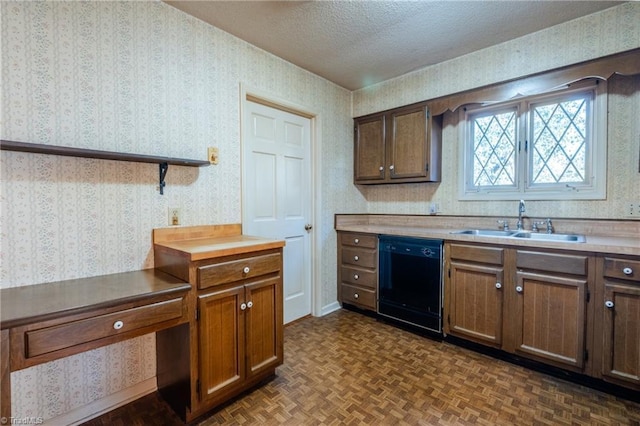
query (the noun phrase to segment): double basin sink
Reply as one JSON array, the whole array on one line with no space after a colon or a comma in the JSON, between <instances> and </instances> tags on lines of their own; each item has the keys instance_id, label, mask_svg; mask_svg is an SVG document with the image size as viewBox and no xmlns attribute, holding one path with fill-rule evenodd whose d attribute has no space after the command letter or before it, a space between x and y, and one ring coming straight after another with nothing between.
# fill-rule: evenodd
<instances>
[{"instance_id":1,"label":"double basin sink","mask_svg":"<svg viewBox=\"0 0 640 426\"><path fill-rule=\"evenodd\" d=\"M586 240L584 235L570 234L555 234L539 233L519 230L511 231L484 229L466 229L468 230L454 231L450 233L454 234L469 235L492 237L512 238L545 241L568 242L584 243Z\"/></svg>"}]
</instances>

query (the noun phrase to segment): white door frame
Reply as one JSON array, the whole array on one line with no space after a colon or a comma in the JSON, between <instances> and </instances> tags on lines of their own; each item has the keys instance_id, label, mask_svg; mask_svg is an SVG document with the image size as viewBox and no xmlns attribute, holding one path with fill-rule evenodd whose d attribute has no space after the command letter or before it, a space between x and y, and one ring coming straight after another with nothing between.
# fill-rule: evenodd
<instances>
[{"instance_id":1,"label":"white door frame","mask_svg":"<svg viewBox=\"0 0 640 426\"><path fill-rule=\"evenodd\" d=\"M282 99L268 92L246 86L240 82L240 122L241 170L245 168L244 159L245 142L244 138L245 118L244 111L248 96L254 102L262 104L308 118L311 123L311 147L310 151L312 156L311 167L311 215L310 222L314 227L310 234L311 258L311 315L316 316L322 316L322 291L319 278L320 265L316 253L321 253L320 238L316 237L323 234L322 223L318 219L322 217L319 209L322 204L318 188L319 180L318 172L321 168L320 147L321 143L320 128L320 114L307 107ZM243 221L245 216L244 207L246 203L246 191L242 172L241 193L241 213Z\"/></svg>"}]
</instances>

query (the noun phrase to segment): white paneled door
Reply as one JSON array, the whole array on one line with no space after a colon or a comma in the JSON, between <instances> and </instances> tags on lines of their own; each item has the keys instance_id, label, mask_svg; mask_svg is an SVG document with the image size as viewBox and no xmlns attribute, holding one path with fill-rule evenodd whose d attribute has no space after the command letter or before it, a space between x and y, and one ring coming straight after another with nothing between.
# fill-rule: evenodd
<instances>
[{"instance_id":1,"label":"white paneled door","mask_svg":"<svg viewBox=\"0 0 640 426\"><path fill-rule=\"evenodd\" d=\"M311 231L312 194L310 149L311 141L311 119L250 101L245 99L243 127L243 234L282 239L286 241L284 252L284 323L288 323L311 313Z\"/></svg>"}]
</instances>

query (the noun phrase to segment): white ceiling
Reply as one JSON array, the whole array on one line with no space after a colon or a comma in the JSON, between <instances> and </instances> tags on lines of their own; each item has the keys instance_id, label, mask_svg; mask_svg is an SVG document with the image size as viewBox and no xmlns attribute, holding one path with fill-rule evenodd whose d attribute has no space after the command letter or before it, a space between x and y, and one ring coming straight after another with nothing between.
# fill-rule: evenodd
<instances>
[{"instance_id":1,"label":"white ceiling","mask_svg":"<svg viewBox=\"0 0 640 426\"><path fill-rule=\"evenodd\" d=\"M452 1L333 0L315 1L219 1L164 1L171 5L292 63L350 90L354 90L441 62L623 3L619 1Z\"/></svg>"}]
</instances>

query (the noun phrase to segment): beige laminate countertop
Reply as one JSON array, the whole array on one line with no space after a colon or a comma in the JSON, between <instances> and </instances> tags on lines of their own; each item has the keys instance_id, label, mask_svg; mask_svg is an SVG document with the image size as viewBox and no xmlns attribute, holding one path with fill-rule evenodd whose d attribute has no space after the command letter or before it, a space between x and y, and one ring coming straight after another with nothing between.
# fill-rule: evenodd
<instances>
[{"instance_id":1,"label":"beige laminate countertop","mask_svg":"<svg viewBox=\"0 0 640 426\"><path fill-rule=\"evenodd\" d=\"M157 242L154 244L156 248L161 248L167 251L171 251L181 256L187 257L189 261L195 261L230 255L241 254L264 250L284 247L286 241L245 235L233 235L231 236L226 236L206 238L200 238L172 241Z\"/></svg>"},{"instance_id":2,"label":"beige laminate countertop","mask_svg":"<svg viewBox=\"0 0 640 426\"><path fill-rule=\"evenodd\" d=\"M462 242L471 242L506 245L531 248L544 248L626 255L640 255L640 235L626 237L593 235L584 234L586 239L584 243L571 242L530 240L510 237L493 237L458 234L453 233L467 228L436 228L396 225L364 224L337 224L335 230L340 231L346 231L364 233L431 238Z\"/></svg>"}]
</instances>

